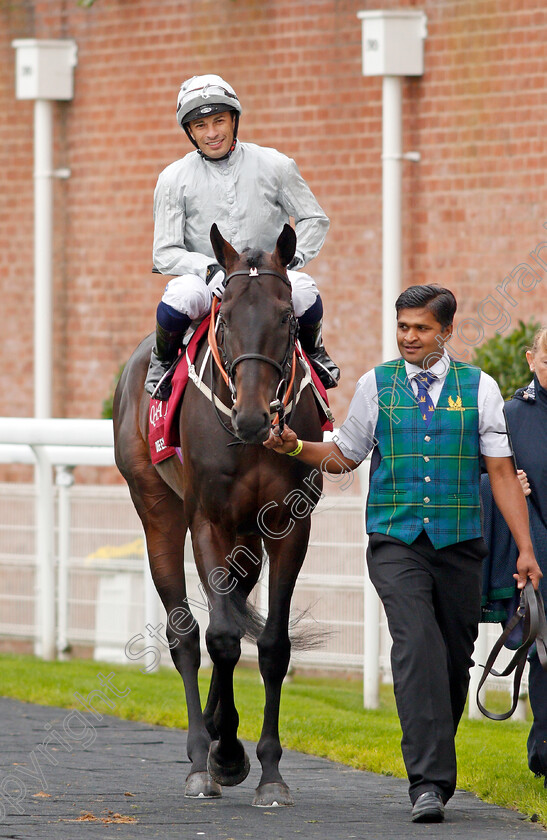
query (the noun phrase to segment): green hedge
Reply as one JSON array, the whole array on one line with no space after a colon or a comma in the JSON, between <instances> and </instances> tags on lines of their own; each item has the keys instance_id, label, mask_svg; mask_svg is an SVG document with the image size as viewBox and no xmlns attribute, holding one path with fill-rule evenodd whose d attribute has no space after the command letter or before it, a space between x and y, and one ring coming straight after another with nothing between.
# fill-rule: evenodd
<instances>
[{"instance_id":1,"label":"green hedge","mask_svg":"<svg viewBox=\"0 0 547 840\"><path fill-rule=\"evenodd\" d=\"M101 414L101 418L106 419L112 419L113 403L114 393L125 366L125 364L122 364L114 377L109 395L103 400Z\"/></svg>"},{"instance_id":2,"label":"green hedge","mask_svg":"<svg viewBox=\"0 0 547 840\"><path fill-rule=\"evenodd\" d=\"M526 385L531 381L532 376L524 352L531 347L535 334L541 325L532 320L526 324L519 320L519 326L505 336L497 334L475 349L473 356L472 363L478 366L496 380L505 399L510 399L517 389Z\"/></svg>"}]
</instances>

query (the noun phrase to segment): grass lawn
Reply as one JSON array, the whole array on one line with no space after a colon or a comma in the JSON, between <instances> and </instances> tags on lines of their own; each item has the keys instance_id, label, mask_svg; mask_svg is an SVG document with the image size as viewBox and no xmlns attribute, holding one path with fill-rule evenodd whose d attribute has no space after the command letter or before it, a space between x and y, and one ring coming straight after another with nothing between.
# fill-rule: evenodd
<instances>
[{"instance_id":1,"label":"grass lawn","mask_svg":"<svg viewBox=\"0 0 547 840\"><path fill-rule=\"evenodd\" d=\"M283 688L280 729L283 746L338 761L356 768L405 778L405 773L400 750L400 730L391 687L383 685L380 710L366 711L362 708L362 686L360 680L318 679L296 674ZM156 673L142 674L137 666L121 666L85 660L47 663L29 656L1 655L0 660L0 694L39 704L82 708L73 693L85 696L98 686L97 673L116 673L113 683L120 692L130 691L124 698L111 696L116 703L116 709L97 704L96 710L123 718L182 728L187 726L182 680L172 669L165 668ZM459 769L458 787L473 792L485 801L516 810L547 825L547 796L542 779L535 779L526 764L526 739L530 724L515 722L471 721L464 717L459 729L457 741ZM262 718L263 690L257 670L240 668L236 670L235 691L240 718L240 737L258 741ZM488 708L507 708L507 697L495 692L488 695ZM200 682L202 698L206 696L209 674L205 671Z\"/></svg>"}]
</instances>

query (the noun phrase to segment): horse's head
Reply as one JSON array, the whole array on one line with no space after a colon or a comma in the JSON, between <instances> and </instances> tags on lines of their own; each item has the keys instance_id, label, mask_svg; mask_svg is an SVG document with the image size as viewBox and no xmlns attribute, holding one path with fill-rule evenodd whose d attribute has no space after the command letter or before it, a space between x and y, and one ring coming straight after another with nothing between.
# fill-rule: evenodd
<instances>
[{"instance_id":1,"label":"horse's head","mask_svg":"<svg viewBox=\"0 0 547 840\"><path fill-rule=\"evenodd\" d=\"M272 254L246 248L240 255L222 236L215 224L211 229L211 240L216 258L226 271L226 285L218 320L218 342L233 398L232 425L238 437L246 443L261 443L268 437L271 421L271 404L284 397L291 371L296 330L296 321L292 304L291 289L286 270L295 253L296 236L290 225L285 225Z\"/></svg>"}]
</instances>

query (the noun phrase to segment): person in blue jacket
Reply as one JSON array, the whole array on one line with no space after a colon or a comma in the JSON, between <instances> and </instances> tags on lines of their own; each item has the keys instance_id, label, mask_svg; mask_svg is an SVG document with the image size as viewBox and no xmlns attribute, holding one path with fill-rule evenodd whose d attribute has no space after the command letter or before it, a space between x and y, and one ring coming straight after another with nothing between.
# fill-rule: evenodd
<instances>
[{"instance_id":1,"label":"person in blue jacket","mask_svg":"<svg viewBox=\"0 0 547 840\"><path fill-rule=\"evenodd\" d=\"M536 557L544 573L539 585L543 598L547 602L547 328L542 328L536 334L531 348L525 353L533 378L528 386L518 389L511 400L506 403L505 411L519 478L527 500L532 541ZM483 616L487 621L498 620L505 621L514 611L517 594L513 574L517 548L492 498L488 477L483 475L481 482L481 496L483 501L485 537L490 552L484 563L483 594ZM547 788L547 676L534 650L529 661L529 697L534 720L527 741L529 769L537 775L545 777L544 782Z\"/></svg>"}]
</instances>

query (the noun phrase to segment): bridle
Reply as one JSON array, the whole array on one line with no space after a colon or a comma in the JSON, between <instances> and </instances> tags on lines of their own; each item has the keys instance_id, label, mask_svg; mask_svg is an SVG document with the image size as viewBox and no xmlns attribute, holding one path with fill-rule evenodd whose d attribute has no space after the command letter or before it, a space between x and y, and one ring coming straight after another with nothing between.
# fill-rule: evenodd
<instances>
[{"instance_id":1,"label":"bridle","mask_svg":"<svg viewBox=\"0 0 547 840\"><path fill-rule=\"evenodd\" d=\"M217 300L213 298L208 335L208 341L211 353L224 380L230 391L234 404L237 398L234 376L237 365L246 360L257 360L271 365L278 371L280 378L276 391L275 399L270 403L271 412L277 412L272 425L279 425L280 434L283 430L285 407L288 403L293 386L296 368L295 357L295 345L298 323L293 310L289 318L289 341L282 363L260 353L243 353L230 362L221 342L220 347L216 335L217 326L215 322L217 309ZM237 270L228 275L224 281L225 289L234 277L240 276L253 278L262 275L274 276L282 280L287 286L291 287L288 277L272 269L261 270L255 267L244 270Z\"/></svg>"}]
</instances>

